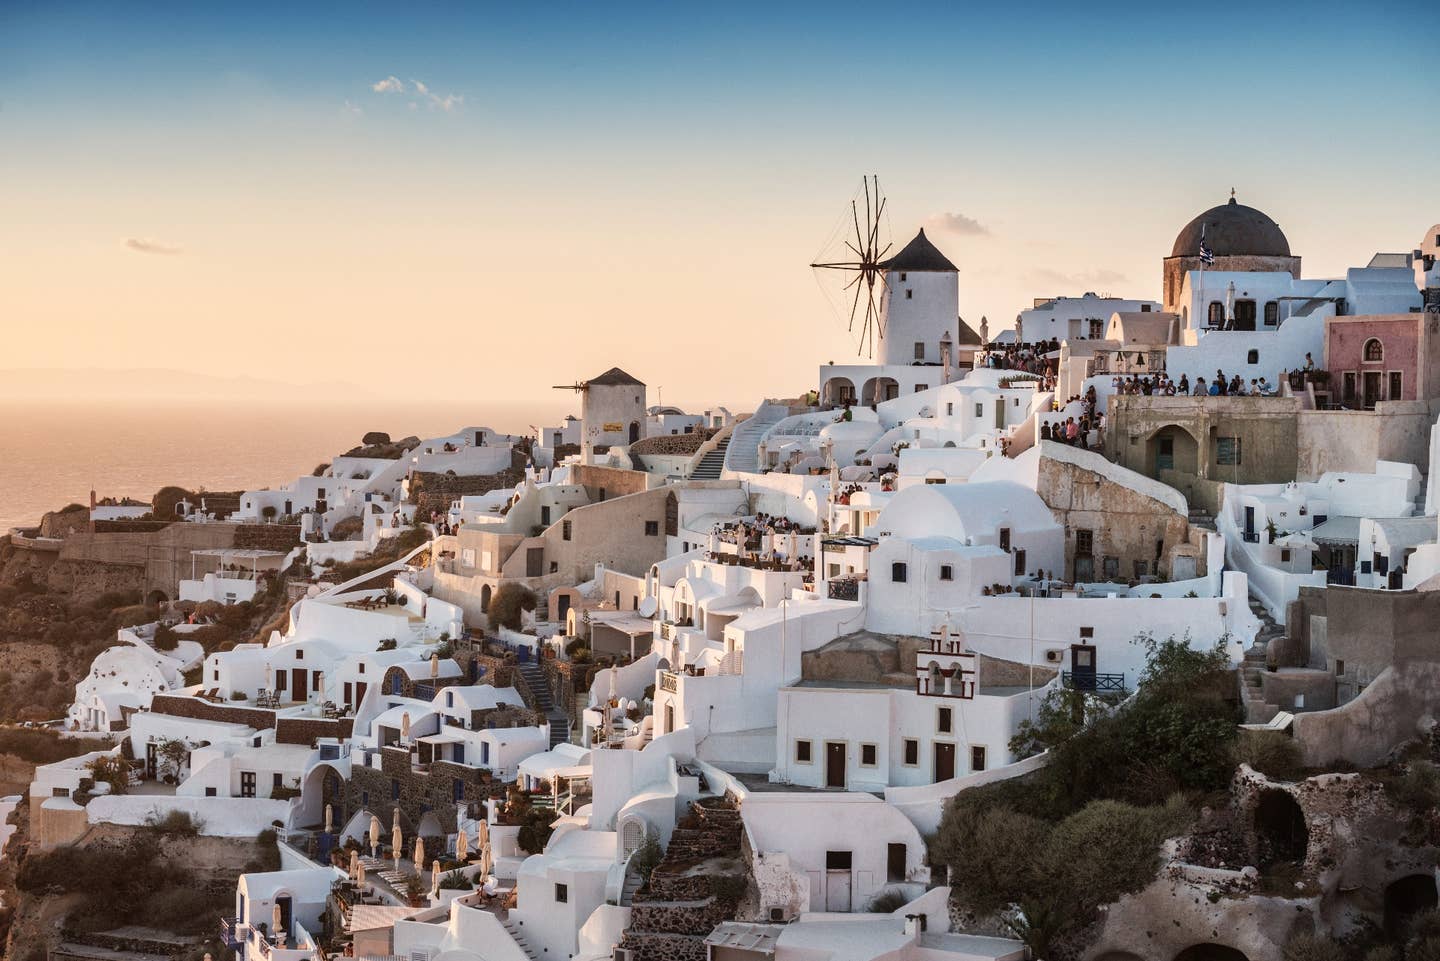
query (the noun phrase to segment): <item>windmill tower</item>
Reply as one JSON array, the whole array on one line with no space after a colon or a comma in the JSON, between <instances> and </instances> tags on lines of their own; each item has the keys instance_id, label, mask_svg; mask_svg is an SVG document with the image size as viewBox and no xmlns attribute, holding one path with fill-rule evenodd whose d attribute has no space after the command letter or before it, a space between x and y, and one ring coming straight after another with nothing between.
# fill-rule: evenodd
<instances>
[{"instance_id":1,"label":"windmill tower","mask_svg":"<svg viewBox=\"0 0 1440 961\"><path fill-rule=\"evenodd\" d=\"M646 385L616 366L596 377L570 385L556 385L556 389L573 390L581 395L581 434L582 464L593 464L595 447L625 446L641 439L646 413Z\"/></svg>"}]
</instances>

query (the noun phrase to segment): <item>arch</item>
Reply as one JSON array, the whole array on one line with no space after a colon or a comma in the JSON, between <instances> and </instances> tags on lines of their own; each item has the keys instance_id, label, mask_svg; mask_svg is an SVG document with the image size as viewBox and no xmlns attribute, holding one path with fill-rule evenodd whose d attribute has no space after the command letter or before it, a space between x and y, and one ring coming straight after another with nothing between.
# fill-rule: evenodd
<instances>
[{"instance_id":1,"label":"arch","mask_svg":"<svg viewBox=\"0 0 1440 961\"><path fill-rule=\"evenodd\" d=\"M1270 788L1261 794L1254 813L1254 824L1258 866L1263 868L1282 862L1300 862L1304 860L1308 846L1308 830L1303 812L1296 800L1287 792Z\"/></svg>"},{"instance_id":2,"label":"arch","mask_svg":"<svg viewBox=\"0 0 1440 961\"><path fill-rule=\"evenodd\" d=\"M854 382L848 377L837 376L827 379L821 387L821 405L826 406L842 406L847 402L853 405L857 399L857 394Z\"/></svg>"},{"instance_id":3,"label":"arch","mask_svg":"<svg viewBox=\"0 0 1440 961\"><path fill-rule=\"evenodd\" d=\"M1244 953L1234 948L1216 943L1200 943L1186 948L1175 956L1174 961L1250 961Z\"/></svg>"},{"instance_id":4,"label":"arch","mask_svg":"<svg viewBox=\"0 0 1440 961\"><path fill-rule=\"evenodd\" d=\"M492 589L489 584L485 584L482 588L481 593L481 603L482 611L488 615L488 609L490 605L490 601L492 596Z\"/></svg>"},{"instance_id":5,"label":"arch","mask_svg":"<svg viewBox=\"0 0 1440 961\"><path fill-rule=\"evenodd\" d=\"M671 661L665 657L661 657L656 664L656 669L659 671L667 671L671 670Z\"/></svg>"},{"instance_id":6,"label":"arch","mask_svg":"<svg viewBox=\"0 0 1440 961\"><path fill-rule=\"evenodd\" d=\"M1440 890L1433 874L1415 874L1395 880L1384 889L1384 926L1386 933L1394 938L1403 935L1410 920L1419 913L1436 908L1440 903Z\"/></svg>"},{"instance_id":7,"label":"arch","mask_svg":"<svg viewBox=\"0 0 1440 961\"><path fill-rule=\"evenodd\" d=\"M292 827L322 829L324 824L324 812L326 804L331 805L333 826L338 831L346 825L349 815L347 781L344 775L330 763L319 763L306 772L301 784L300 804L294 809Z\"/></svg>"},{"instance_id":8,"label":"arch","mask_svg":"<svg viewBox=\"0 0 1440 961\"><path fill-rule=\"evenodd\" d=\"M638 422L632 421L629 426L629 443L633 444L640 440L640 426Z\"/></svg>"},{"instance_id":9,"label":"arch","mask_svg":"<svg viewBox=\"0 0 1440 961\"><path fill-rule=\"evenodd\" d=\"M1384 361L1384 350L1383 343L1377 338L1371 338L1365 341L1363 348L1363 361L1367 363L1380 363Z\"/></svg>"},{"instance_id":10,"label":"arch","mask_svg":"<svg viewBox=\"0 0 1440 961\"><path fill-rule=\"evenodd\" d=\"M621 829L622 860L628 859L644 843L646 832L646 826L642 818L636 817L625 819Z\"/></svg>"},{"instance_id":11,"label":"arch","mask_svg":"<svg viewBox=\"0 0 1440 961\"><path fill-rule=\"evenodd\" d=\"M893 378L881 376L872 378L865 381L861 391L861 406L869 406L899 397L899 383Z\"/></svg>"},{"instance_id":12,"label":"arch","mask_svg":"<svg viewBox=\"0 0 1440 961\"><path fill-rule=\"evenodd\" d=\"M165 591L157 589L150 591L146 596L146 606L160 607L169 603L169 598Z\"/></svg>"},{"instance_id":13,"label":"arch","mask_svg":"<svg viewBox=\"0 0 1440 961\"><path fill-rule=\"evenodd\" d=\"M1154 431L1146 440L1146 473L1158 478L1163 470L1172 470L1183 473L1198 474L1200 465L1199 454L1201 447L1199 439L1186 428L1178 424L1168 424Z\"/></svg>"},{"instance_id":14,"label":"arch","mask_svg":"<svg viewBox=\"0 0 1440 961\"><path fill-rule=\"evenodd\" d=\"M416 833L419 837L426 838L437 837L444 838L446 833L438 817L434 811L427 811L421 816Z\"/></svg>"}]
</instances>

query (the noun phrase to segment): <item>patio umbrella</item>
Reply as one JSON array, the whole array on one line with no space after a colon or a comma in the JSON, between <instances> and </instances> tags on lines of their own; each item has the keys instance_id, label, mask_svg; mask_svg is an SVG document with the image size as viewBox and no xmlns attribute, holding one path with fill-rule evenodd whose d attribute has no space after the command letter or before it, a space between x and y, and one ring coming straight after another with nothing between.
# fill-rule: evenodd
<instances>
[{"instance_id":1,"label":"patio umbrella","mask_svg":"<svg viewBox=\"0 0 1440 961\"><path fill-rule=\"evenodd\" d=\"M441 875L441 867L439 859L432 861L432 897L438 900L439 896Z\"/></svg>"},{"instance_id":2,"label":"patio umbrella","mask_svg":"<svg viewBox=\"0 0 1440 961\"><path fill-rule=\"evenodd\" d=\"M456 855L458 860L463 862L467 860L469 851L469 841L468 834L462 826L457 834L456 845Z\"/></svg>"},{"instance_id":3,"label":"patio umbrella","mask_svg":"<svg viewBox=\"0 0 1440 961\"><path fill-rule=\"evenodd\" d=\"M423 870L423 864L425 856L425 851L423 838L417 836L415 840L413 861L416 867L417 874Z\"/></svg>"},{"instance_id":4,"label":"patio umbrella","mask_svg":"<svg viewBox=\"0 0 1440 961\"><path fill-rule=\"evenodd\" d=\"M407 711L402 713L401 724L401 739L407 741L410 739L411 731L411 721L409 712Z\"/></svg>"},{"instance_id":5,"label":"patio umbrella","mask_svg":"<svg viewBox=\"0 0 1440 961\"><path fill-rule=\"evenodd\" d=\"M487 820L480 820L477 827L477 847L480 853L480 876L484 877L489 875L491 868L491 852L490 837Z\"/></svg>"},{"instance_id":6,"label":"patio umbrella","mask_svg":"<svg viewBox=\"0 0 1440 961\"><path fill-rule=\"evenodd\" d=\"M400 812L397 805L393 810L392 823L392 831L400 831Z\"/></svg>"},{"instance_id":7,"label":"patio umbrella","mask_svg":"<svg viewBox=\"0 0 1440 961\"><path fill-rule=\"evenodd\" d=\"M402 855L403 843L403 836L400 828L397 824L392 833L392 846L394 857L396 870L400 869L399 868Z\"/></svg>"},{"instance_id":8,"label":"patio umbrella","mask_svg":"<svg viewBox=\"0 0 1440 961\"><path fill-rule=\"evenodd\" d=\"M359 863L357 866L356 881L358 885L363 887L366 882L366 869L364 863Z\"/></svg>"},{"instance_id":9,"label":"patio umbrella","mask_svg":"<svg viewBox=\"0 0 1440 961\"><path fill-rule=\"evenodd\" d=\"M358 849L352 849L349 864L349 874L352 879L359 880L360 870L359 854Z\"/></svg>"},{"instance_id":10,"label":"patio umbrella","mask_svg":"<svg viewBox=\"0 0 1440 961\"><path fill-rule=\"evenodd\" d=\"M438 654L432 653L430 660L430 676L432 680L437 679L439 674L439 659Z\"/></svg>"},{"instance_id":11,"label":"patio umbrella","mask_svg":"<svg viewBox=\"0 0 1440 961\"><path fill-rule=\"evenodd\" d=\"M271 665L268 662L265 666L265 689L268 691L273 688L273 670Z\"/></svg>"},{"instance_id":12,"label":"patio umbrella","mask_svg":"<svg viewBox=\"0 0 1440 961\"><path fill-rule=\"evenodd\" d=\"M283 927L283 919L281 906L278 902L274 904L272 911L272 932L276 940L276 944L283 944L286 938L287 933Z\"/></svg>"},{"instance_id":13,"label":"patio umbrella","mask_svg":"<svg viewBox=\"0 0 1440 961\"><path fill-rule=\"evenodd\" d=\"M382 828L378 816L372 814L369 831L369 840L372 851L372 855L377 851L380 840Z\"/></svg>"},{"instance_id":14,"label":"patio umbrella","mask_svg":"<svg viewBox=\"0 0 1440 961\"><path fill-rule=\"evenodd\" d=\"M333 833L333 812L332 805L328 803L325 806L325 820L324 833L329 834Z\"/></svg>"}]
</instances>

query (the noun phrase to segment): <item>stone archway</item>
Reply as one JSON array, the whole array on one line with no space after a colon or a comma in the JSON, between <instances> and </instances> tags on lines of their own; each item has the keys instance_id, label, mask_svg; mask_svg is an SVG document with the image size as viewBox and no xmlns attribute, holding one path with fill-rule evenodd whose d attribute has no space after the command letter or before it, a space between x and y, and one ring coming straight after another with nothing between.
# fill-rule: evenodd
<instances>
[{"instance_id":1,"label":"stone archway","mask_svg":"<svg viewBox=\"0 0 1440 961\"><path fill-rule=\"evenodd\" d=\"M895 398L899 396L899 384L894 378L881 376L866 380L862 386L861 399L862 406L871 406Z\"/></svg>"},{"instance_id":2,"label":"stone archway","mask_svg":"<svg viewBox=\"0 0 1440 961\"><path fill-rule=\"evenodd\" d=\"M164 591L156 589L150 591L146 596L145 602L147 606L162 607L168 604L170 599Z\"/></svg>"},{"instance_id":3,"label":"stone archway","mask_svg":"<svg viewBox=\"0 0 1440 961\"><path fill-rule=\"evenodd\" d=\"M821 391L821 404L827 406L841 406L848 402L853 405L857 400L857 393L853 381L847 377L837 376L826 380Z\"/></svg>"},{"instance_id":4,"label":"stone archway","mask_svg":"<svg viewBox=\"0 0 1440 961\"><path fill-rule=\"evenodd\" d=\"M1409 921L1417 914L1436 908L1440 903L1440 890L1433 874L1417 874L1398 879L1387 886L1384 893L1384 927L1387 934L1393 937L1402 935Z\"/></svg>"},{"instance_id":5,"label":"stone archway","mask_svg":"<svg viewBox=\"0 0 1440 961\"><path fill-rule=\"evenodd\" d=\"M1261 794L1254 812L1254 826L1257 864L1262 869L1279 863L1304 861L1308 845L1308 832L1303 811L1293 797L1285 791L1270 789Z\"/></svg>"},{"instance_id":6,"label":"stone archway","mask_svg":"<svg viewBox=\"0 0 1440 961\"><path fill-rule=\"evenodd\" d=\"M295 810L293 827L323 828L325 805L331 805L333 827L338 831L345 825L349 814L347 801L348 784L344 776L331 764L321 763L311 768L305 775L301 787L301 802Z\"/></svg>"},{"instance_id":7,"label":"stone archway","mask_svg":"<svg viewBox=\"0 0 1440 961\"><path fill-rule=\"evenodd\" d=\"M1200 470L1200 443L1194 435L1180 425L1170 424L1157 430L1146 439L1145 446L1146 453L1143 473L1158 479L1164 470L1172 470L1182 474L1198 475Z\"/></svg>"},{"instance_id":8,"label":"stone archway","mask_svg":"<svg viewBox=\"0 0 1440 961\"><path fill-rule=\"evenodd\" d=\"M1216 943L1202 943L1188 947L1175 956L1174 961L1250 961L1244 953L1234 948Z\"/></svg>"}]
</instances>

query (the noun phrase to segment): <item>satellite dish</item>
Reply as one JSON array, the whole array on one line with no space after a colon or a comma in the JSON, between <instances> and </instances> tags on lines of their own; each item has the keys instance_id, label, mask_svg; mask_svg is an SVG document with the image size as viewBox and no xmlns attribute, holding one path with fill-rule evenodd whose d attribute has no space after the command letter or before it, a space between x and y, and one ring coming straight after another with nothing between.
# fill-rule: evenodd
<instances>
[{"instance_id":1,"label":"satellite dish","mask_svg":"<svg viewBox=\"0 0 1440 961\"><path fill-rule=\"evenodd\" d=\"M657 609L657 603L655 597L647 597L640 601L638 608L638 613L644 617L653 617Z\"/></svg>"}]
</instances>

